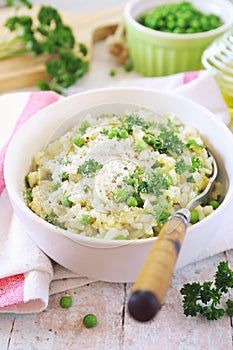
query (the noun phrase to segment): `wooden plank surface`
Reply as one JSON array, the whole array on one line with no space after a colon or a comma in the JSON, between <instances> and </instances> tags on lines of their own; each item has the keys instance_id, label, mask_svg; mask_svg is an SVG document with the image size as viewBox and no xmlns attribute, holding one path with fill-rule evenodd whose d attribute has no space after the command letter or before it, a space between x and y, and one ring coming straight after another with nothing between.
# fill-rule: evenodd
<instances>
[{"instance_id":1,"label":"wooden plank surface","mask_svg":"<svg viewBox=\"0 0 233 350\"><path fill-rule=\"evenodd\" d=\"M87 46L89 51L87 58L90 61L92 57L92 47L94 42L103 39L112 34L113 34L122 18L123 8L122 6L117 6L119 7L106 9L99 12L91 13L62 13L62 17L65 23L71 27L74 33L77 42L83 43ZM41 79L49 79L45 73L45 63L49 57L45 55L36 57L29 53L14 57L0 60L0 92L6 92L12 90L34 85ZM14 15L13 8L5 8L0 10L0 41L6 36L4 26L6 19ZM36 7L30 13L35 19L38 12L38 7ZM23 9L18 14L28 14L28 10Z\"/></svg>"},{"instance_id":2,"label":"wooden plank surface","mask_svg":"<svg viewBox=\"0 0 233 350\"><path fill-rule=\"evenodd\" d=\"M73 296L73 306L68 309L62 309L59 304L60 297L65 293L55 295L51 297L47 310L38 314L22 315L0 314L0 350L84 350L88 349L99 350L217 350L232 350L232 330L230 317L226 316L216 321L208 321L200 317L188 318L183 315L182 300L179 290L186 282L212 280L218 263L223 260L228 260L232 269L233 266L233 250L190 265L176 272L173 279L164 305L161 311L153 321L143 324L134 321L127 313L126 303L130 292L131 285L97 282L66 293ZM97 317L98 323L95 328L87 329L82 325L82 317L88 313L94 313Z\"/></svg>"}]
</instances>

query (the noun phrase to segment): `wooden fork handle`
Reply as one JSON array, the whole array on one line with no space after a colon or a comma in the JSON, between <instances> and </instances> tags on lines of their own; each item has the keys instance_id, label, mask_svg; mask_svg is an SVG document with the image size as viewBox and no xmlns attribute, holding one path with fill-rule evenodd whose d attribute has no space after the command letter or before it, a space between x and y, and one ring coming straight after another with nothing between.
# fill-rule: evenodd
<instances>
[{"instance_id":1,"label":"wooden fork handle","mask_svg":"<svg viewBox=\"0 0 233 350\"><path fill-rule=\"evenodd\" d=\"M188 209L181 209L174 214L164 225L161 230L158 237L147 258L144 265L141 270L137 279L133 286L132 291L128 303L128 310L131 316L137 320L143 322L151 320L157 313L160 309L166 295L179 253L181 247L183 242L190 216Z\"/></svg>"}]
</instances>

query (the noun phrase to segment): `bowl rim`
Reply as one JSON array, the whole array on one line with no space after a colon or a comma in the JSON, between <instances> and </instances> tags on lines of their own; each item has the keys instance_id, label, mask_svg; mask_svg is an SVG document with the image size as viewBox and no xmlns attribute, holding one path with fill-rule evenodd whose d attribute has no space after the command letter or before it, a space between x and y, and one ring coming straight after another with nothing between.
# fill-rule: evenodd
<instances>
[{"instance_id":1,"label":"bowl rim","mask_svg":"<svg viewBox=\"0 0 233 350\"><path fill-rule=\"evenodd\" d=\"M71 231L62 229L47 222L37 215L29 208L27 206L23 199L15 188L11 186L11 180L9 180L8 173L11 173L9 163L11 158L10 155L13 154L14 146L18 139L22 137L25 128L30 128L31 123L45 113L45 111L52 110L58 105L67 103L78 96L92 95L98 93L102 93L114 91L142 92L141 91L159 94L167 96L167 97L172 96L181 102L185 101L192 105L197 107L205 112L206 116L216 124L218 125L219 130L224 128L224 132L228 134L232 138L232 134L231 132L224 123L215 118L213 113L203 106L185 97L172 94L172 92L157 90L159 89L152 89L137 87L107 87L89 90L88 90L60 99L44 108L36 113L27 121L23 125L16 133L8 147L5 157L4 164L4 175L6 188L10 198L14 198L14 201L20 209L19 210L33 221L36 221L40 226L44 226L50 231L52 230L54 233L63 235L77 244L93 248L115 248L129 244L135 244L140 245L146 242L156 241L157 237L146 238L131 240L112 240L103 238L91 237L79 235ZM232 193L226 197L224 199L220 206L210 215L204 218L206 224L213 216L220 215L226 206L232 201L233 195L233 189ZM201 221L192 226L188 227L188 233L190 233L200 225L203 225L203 221ZM102 104L108 104L107 100L106 102ZM73 239L75 235L77 239Z\"/></svg>"},{"instance_id":2,"label":"bowl rim","mask_svg":"<svg viewBox=\"0 0 233 350\"><path fill-rule=\"evenodd\" d=\"M229 16L220 27L204 32L188 34L180 33L181 34L173 33L168 33L149 28L141 24L132 16L132 12L138 4L142 3L145 4L150 0L129 0L125 6L124 11L124 17L126 25L128 23L138 31L144 34L149 36L170 39L185 40L196 39L200 39L209 37L219 35L230 29L233 23L233 5L229 0L221 0L221 5L219 2L219 8L225 5L227 7L232 8L229 12ZM179 0L170 0L173 2L179 2ZM195 2L195 0L187 0L190 2Z\"/></svg>"}]
</instances>

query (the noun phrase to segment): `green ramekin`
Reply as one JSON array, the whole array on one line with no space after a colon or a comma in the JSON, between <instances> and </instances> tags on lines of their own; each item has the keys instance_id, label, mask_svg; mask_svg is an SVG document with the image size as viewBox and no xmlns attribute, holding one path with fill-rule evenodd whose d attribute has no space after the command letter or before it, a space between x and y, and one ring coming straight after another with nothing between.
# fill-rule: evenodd
<instances>
[{"instance_id":1,"label":"green ramekin","mask_svg":"<svg viewBox=\"0 0 233 350\"><path fill-rule=\"evenodd\" d=\"M202 69L201 58L204 50L212 41L224 33L233 26L233 4L227 0L190 0L194 7L205 13L213 13L219 16L223 20L223 25L216 29L205 32L192 34L175 34L162 32L148 28L140 24L137 20L141 14L146 12L156 6L179 1L175 0L131 0L125 5L124 16L126 32L126 38L130 56L135 70L145 76L161 76L173 74L180 72Z\"/></svg>"}]
</instances>

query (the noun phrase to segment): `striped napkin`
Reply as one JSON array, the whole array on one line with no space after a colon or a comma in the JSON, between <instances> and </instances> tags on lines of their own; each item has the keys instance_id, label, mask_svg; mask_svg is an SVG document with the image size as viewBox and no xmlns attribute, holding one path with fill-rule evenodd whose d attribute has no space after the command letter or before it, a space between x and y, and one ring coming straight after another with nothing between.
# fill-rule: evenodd
<instances>
[{"instance_id":1,"label":"striped napkin","mask_svg":"<svg viewBox=\"0 0 233 350\"><path fill-rule=\"evenodd\" d=\"M10 125L5 121L10 136L0 150L0 312L29 313L42 311L47 307L49 299L49 295L75 288L93 282L91 279L81 276L70 271L51 261L33 242L27 234L23 225L14 214L8 198L3 175L4 167L4 159L7 147L17 130L33 115L40 110L48 105L57 101L61 96L53 92L22 92L24 93L9 94L5 95L0 98L0 105L10 111L13 118ZM3 132L2 138L8 138ZM1 114L4 115L3 109ZM4 141L0 139L1 143Z\"/></svg>"},{"instance_id":2,"label":"striped napkin","mask_svg":"<svg viewBox=\"0 0 233 350\"><path fill-rule=\"evenodd\" d=\"M94 281L69 271L50 260L31 240L22 224L14 214L8 198L3 175L4 159L7 148L16 131L33 115L46 106L59 100L61 96L53 92L18 92L4 95L0 97L1 118L5 118L0 129L0 312L28 313L39 312L48 307L49 295L75 288ZM167 90L171 90L175 93L188 97L204 105L215 113L216 117L227 124L230 120L229 111L213 78L205 72L196 72L180 73L172 76L157 78L143 78L123 81L117 86L135 86ZM218 247L218 251L226 249L226 245ZM213 247L213 251L209 250L207 254L212 255L216 252Z\"/></svg>"}]
</instances>

